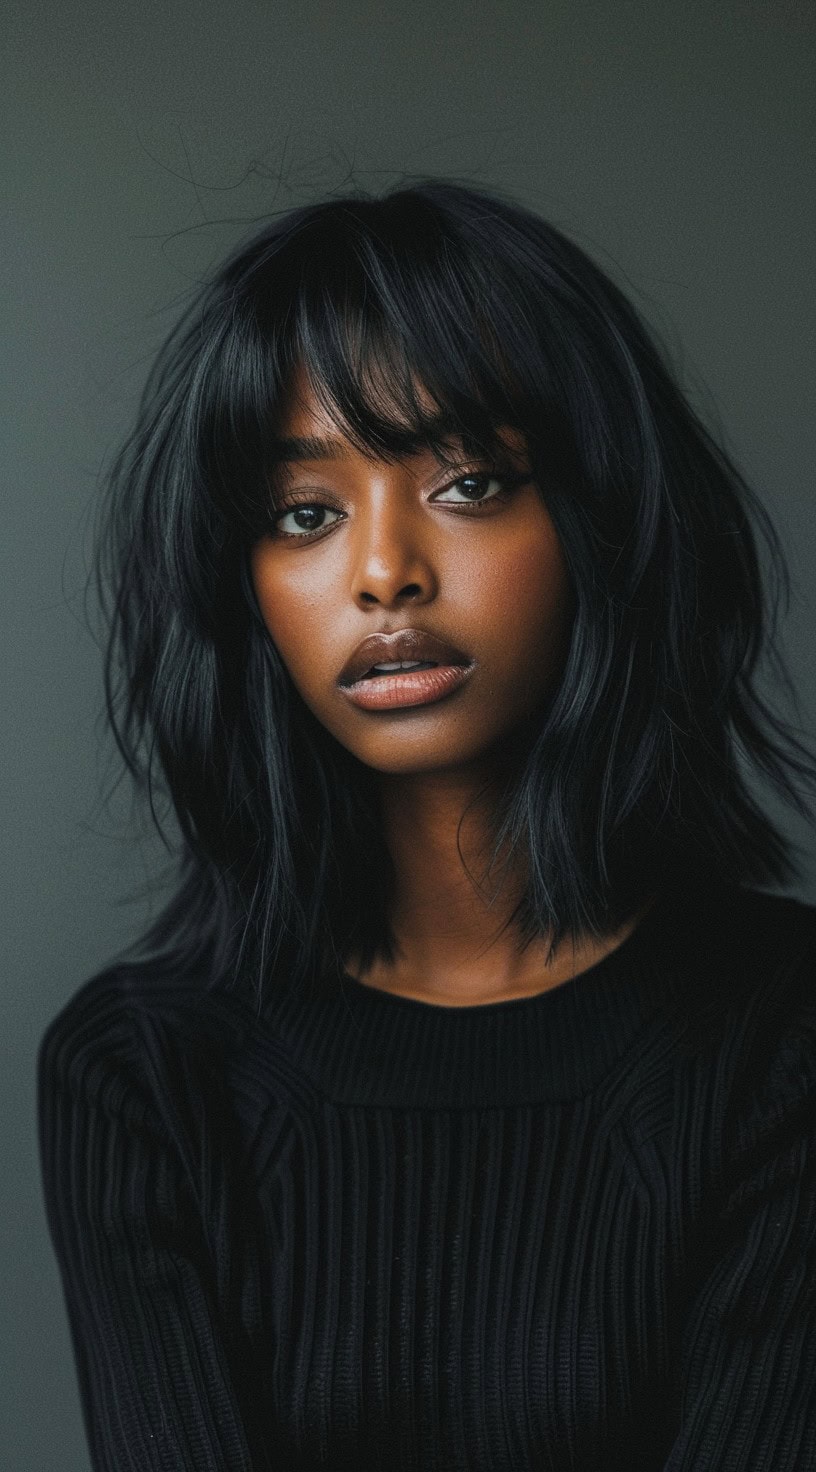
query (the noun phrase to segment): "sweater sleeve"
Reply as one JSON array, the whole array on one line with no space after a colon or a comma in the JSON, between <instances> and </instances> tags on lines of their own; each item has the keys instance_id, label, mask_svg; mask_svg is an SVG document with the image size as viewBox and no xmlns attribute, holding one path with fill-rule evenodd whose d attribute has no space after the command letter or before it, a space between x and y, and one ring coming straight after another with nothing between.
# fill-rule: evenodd
<instances>
[{"instance_id":1,"label":"sweater sleeve","mask_svg":"<svg viewBox=\"0 0 816 1472\"><path fill-rule=\"evenodd\" d=\"M685 1317L675 1383L677 1435L664 1472L795 1472L816 1466L816 998L816 975L804 977L806 997L788 1014L783 1037L769 1018L764 1044L762 1019L755 1025L754 1040L744 1062L739 1095L744 1102L724 1134L728 1141L721 1210L710 1226L705 1270ZM777 1037L769 1058L768 1035Z\"/></svg>"},{"instance_id":2,"label":"sweater sleeve","mask_svg":"<svg viewBox=\"0 0 816 1472\"><path fill-rule=\"evenodd\" d=\"M94 1472L268 1472L269 1462L260 1452L254 1456L239 1406L240 1367L230 1362L218 1313L208 1255L188 1176L141 1078L136 1052L118 1011L89 1003L97 994L86 989L70 1002L44 1033L38 1056L38 1116L41 1171L48 1226L62 1280L86 1433Z\"/></svg>"}]
</instances>

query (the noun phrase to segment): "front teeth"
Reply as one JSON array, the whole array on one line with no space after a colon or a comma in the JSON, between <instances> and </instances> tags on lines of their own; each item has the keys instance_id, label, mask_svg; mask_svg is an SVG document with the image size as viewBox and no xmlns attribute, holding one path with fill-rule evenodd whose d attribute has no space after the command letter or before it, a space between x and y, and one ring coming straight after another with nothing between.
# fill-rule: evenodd
<instances>
[{"instance_id":1,"label":"front teeth","mask_svg":"<svg viewBox=\"0 0 816 1472\"><path fill-rule=\"evenodd\" d=\"M374 665L372 668L382 672L392 672L399 669L403 669L416 668L424 662L420 661L404 661L395 663Z\"/></svg>"}]
</instances>

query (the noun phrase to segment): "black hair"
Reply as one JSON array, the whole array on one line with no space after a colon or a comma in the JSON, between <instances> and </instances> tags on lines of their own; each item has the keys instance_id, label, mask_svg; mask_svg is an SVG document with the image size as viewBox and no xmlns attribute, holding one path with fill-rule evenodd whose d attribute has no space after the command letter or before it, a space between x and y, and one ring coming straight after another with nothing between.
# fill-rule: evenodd
<instances>
[{"instance_id":1,"label":"black hair","mask_svg":"<svg viewBox=\"0 0 816 1472\"><path fill-rule=\"evenodd\" d=\"M812 755L754 689L753 676L764 651L790 692L748 512L753 511L789 595L785 559L769 515L679 389L662 351L624 294L575 242L512 199L432 178L373 198L361 191L299 207L271 219L201 284L149 373L134 429L112 462L98 548L97 583L108 630L105 680L107 713L124 763L152 803L163 792L181 831L175 896L129 954L201 978L203 986L251 986L260 999L277 976L336 976L337 962L354 951L363 966L395 954L388 915L395 873L384 841L374 775L321 726L299 696L260 616L249 572L249 551L269 523L277 416L296 367L303 364L320 399L364 451L391 457L440 438L439 418L469 442L496 449L496 427L511 424L526 437L535 480L561 541L576 601L570 644L559 686L543 715L512 740L492 819L493 855L522 852L530 875L513 919L522 948L537 936L599 936L619 927L648 895L680 886L783 884L798 876L793 847L751 797L740 764L761 768L786 802L808 813L790 773L816 777Z\"/></svg>"}]
</instances>

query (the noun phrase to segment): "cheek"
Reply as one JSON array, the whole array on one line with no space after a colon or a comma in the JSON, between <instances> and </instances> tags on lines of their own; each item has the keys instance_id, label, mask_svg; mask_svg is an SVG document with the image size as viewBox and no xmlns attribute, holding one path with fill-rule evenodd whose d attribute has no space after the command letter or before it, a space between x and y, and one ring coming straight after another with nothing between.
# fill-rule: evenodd
<instances>
[{"instance_id":1,"label":"cheek","mask_svg":"<svg viewBox=\"0 0 816 1472\"><path fill-rule=\"evenodd\" d=\"M281 656L288 663L302 641L301 632L309 620L309 597L302 578L281 576L280 571L275 565L275 558L261 545L253 551L251 559L252 577L259 608L265 624Z\"/></svg>"},{"instance_id":2,"label":"cheek","mask_svg":"<svg viewBox=\"0 0 816 1472\"><path fill-rule=\"evenodd\" d=\"M543 535L525 537L506 549L503 555L492 560L485 569L479 598L485 605L502 611L501 625L506 632L511 627L522 642L528 637L538 640L549 635L557 636L569 621L571 606L571 586L566 564L557 538L548 528Z\"/></svg>"},{"instance_id":3,"label":"cheek","mask_svg":"<svg viewBox=\"0 0 816 1472\"><path fill-rule=\"evenodd\" d=\"M308 703L312 693L324 690L328 680L333 682L345 658L333 645L331 634L335 621L332 609L327 607L327 579L325 570L316 570L310 580L303 568L288 567L284 574L274 552L261 546L251 556L252 577L260 612L273 643L294 684Z\"/></svg>"}]
</instances>

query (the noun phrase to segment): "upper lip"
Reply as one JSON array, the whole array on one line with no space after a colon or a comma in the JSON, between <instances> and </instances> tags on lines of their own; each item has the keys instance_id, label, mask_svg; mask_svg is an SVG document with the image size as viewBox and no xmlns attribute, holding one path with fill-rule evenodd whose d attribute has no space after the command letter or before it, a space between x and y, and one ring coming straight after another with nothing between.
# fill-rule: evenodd
<instances>
[{"instance_id":1,"label":"upper lip","mask_svg":"<svg viewBox=\"0 0 816 1472\"><path fill-rule=\"evenodd\" d=\"M403 660L432 661L438 664L467 665L471 663L470 657L446 642L426 631L412 628L405 628L389 633L375 633L362 640L342 669L337 682L341 685L350 685L365 675L376 663L392 663Z\"/></svg>"}]
</instances>

